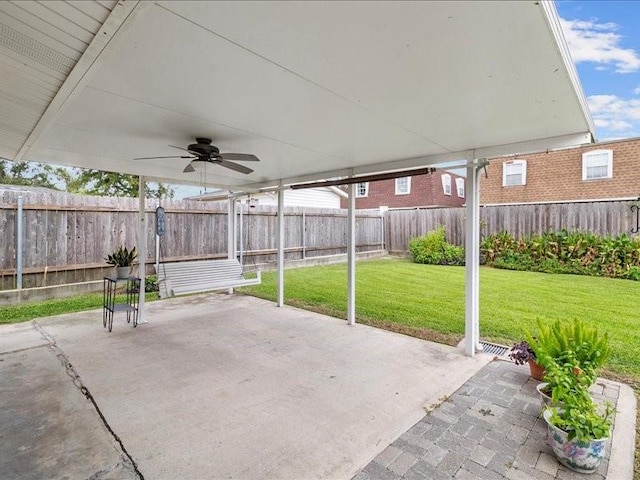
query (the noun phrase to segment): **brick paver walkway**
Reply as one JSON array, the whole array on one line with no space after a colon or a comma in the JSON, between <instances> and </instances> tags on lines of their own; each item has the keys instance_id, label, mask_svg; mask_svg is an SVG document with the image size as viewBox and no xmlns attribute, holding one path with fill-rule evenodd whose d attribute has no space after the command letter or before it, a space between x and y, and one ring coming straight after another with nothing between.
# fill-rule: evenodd
<instances>
[{"instance_id":1,"label":"brick paver walkway","mask_svg":"<svg viewBox=\"0 0 640 480\"><path fill-rule=\"evenodd\" d=\"M535 389L538 382L530 378L528 367L497 360L484 367L455 393L390 445L362 470L352 480L442 480L454 478L464 480L498 480L502 479L523 480L560 480L585 479L586 475L575 473L561 465L546 442L547 427L540 414L541 410L540 399ZM599 379L592 391L597 401L607 399L616 405L619 394L619 385ZM604 480L607 475L609 448L604 461L596 473L588 476L589 480Z\"/></svg>"}]
</instances>

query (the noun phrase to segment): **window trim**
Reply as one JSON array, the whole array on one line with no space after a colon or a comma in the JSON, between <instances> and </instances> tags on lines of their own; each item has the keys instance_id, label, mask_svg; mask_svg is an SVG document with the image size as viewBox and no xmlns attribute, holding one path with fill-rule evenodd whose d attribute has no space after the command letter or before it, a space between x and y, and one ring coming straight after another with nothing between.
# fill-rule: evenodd
<instances>
[{"instance_id":1,"label":"window trim","mask_svg":"<svg viewBox=\"0 0 640 480\"><path fill-rule=\"evenodd\" d=\"M457 196L460 198L465 198L466 193L465 190L465 183L464 178L460 177L455 178ZM460 194L461 192L462 190L462 194Z\"/></svg>"},{"instance_id":2,"label":"window trim","mask_svg":"<svg viewBox=\"0 0 640 480\"><path fill-rule=\"evenodd\" d=\"M595 181L600 180L609 179L613 177L613 149L599 149L590 151L582 153L582 181ZM607 154L607 175L602 177L591 178L587 178L587 162L591 156Z\"/></svg>"},{"instance_id":3,"label":"window trim","mask_svg":"<svg viewBox=\"0 0 640 480\"><path fill-rule=\"evenodd\" d=\"M441 178L443 190L444 195L449 196L451 196L452 192L451 177L451 175L446 173L441 175ZM447 190L447 186L448 188L448 193Z\"/></svg>"},{"instance_id":4,"label":"window trim","mask_svg":"<svg viewBox=\"0 0 640 480\"><path fill-rule=\"evenodd\" d=\"M411 176L406 176L408 177L400 177L395 179L395 195L409 195L411 192ZM403 180L406 179L407 183L407 190L405 191L399 191L398 186L398 182L399 180Z\"/></svg>"},{"instance_id":5,"label":"window trim","mask_svg":"<svg viewBox=\"0 0 640 480\"><path fill-rule=\"evenodd\" d=\"M527 160L511 160L513 161L504 162L502 170L503 170L503 179L502 186L505 187L526 186ZM511 166L514 165L521 165L521 183L513 185L509 185L506 183L507 175L507 166Z\"/></svg>"},{"instance_id":6,"label":"window trim","mask_svg":"<svg viewBox=\"0 0 640 480\"><path fill-rule=\"evenodd\" d=\"M368 197L369 187L369 182L359 182L355 184L355 197L358 198L364 198ZM364 193L360 194L360 185L364 185Z\"/></svg>"}]
</instances>

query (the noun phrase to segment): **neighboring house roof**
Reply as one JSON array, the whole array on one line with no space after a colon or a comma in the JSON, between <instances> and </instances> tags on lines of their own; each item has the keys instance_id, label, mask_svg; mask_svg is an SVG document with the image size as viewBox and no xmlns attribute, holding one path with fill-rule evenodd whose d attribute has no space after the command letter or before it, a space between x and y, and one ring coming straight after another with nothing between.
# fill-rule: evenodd
<instances>
[{"instance_id":1,"label":"neighboring house roof","mask_svg":"<svg viewBox=\"0 0 640 480\"><path fill-rule=\"evenodd\" d=\"M492 158L487 167L487 178L483 174L480 179L480 200L484 205L499 204L548 203L567 202L587 202L607 200L635 200L640 190L640 138L629 138L601 142L584 146L559 149L526 154Z\"/></svg>"}]
</instances>

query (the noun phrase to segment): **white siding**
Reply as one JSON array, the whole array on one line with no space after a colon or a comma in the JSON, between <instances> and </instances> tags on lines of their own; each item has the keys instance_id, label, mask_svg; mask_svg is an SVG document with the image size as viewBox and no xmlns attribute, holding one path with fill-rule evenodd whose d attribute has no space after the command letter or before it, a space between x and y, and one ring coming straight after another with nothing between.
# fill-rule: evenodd
<instances>
[{"instance_id":1,"label":"white siding","mask_svg":"<svg viewBox=\"0 0 640 480\"><path fill-rule=\"evenodd\" d=\"M340 208L340 198L337 194L326 188L315 188L313 189L289 190L284 191L284 198L285 206L313 207L316 208ZM258 199L258 205L277 205L277 194L275 193L264 193L251 196Z\"/></svg>"}]
</instances>

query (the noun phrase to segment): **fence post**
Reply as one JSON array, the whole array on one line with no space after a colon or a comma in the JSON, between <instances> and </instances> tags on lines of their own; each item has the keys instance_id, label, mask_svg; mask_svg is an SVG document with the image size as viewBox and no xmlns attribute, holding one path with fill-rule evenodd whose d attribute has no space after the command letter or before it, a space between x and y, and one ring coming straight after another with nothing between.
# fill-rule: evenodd
<instances>
[{"instance_id":1,"label":"fence post","mask_svg":"<svg viewBox=\"0 0 640 480\"><path fill-rule=\"evenodd\" d=\"M381 250L385 250L385 220L386 212L388 212L388 207L386 206L381 206L379 207L379 211L381 222L380 232L381 234Z\"/></svg>"},{"instance_id":2,"label":"fence post","mask_svg":"<svg viewBox=\"0 0 640 480\"><path fill-rule=\"evenodd\" d=\"M303 208L301 217L302 219L302 260L306 259L306 218L305 211Z\"/></svg>"},{"instance_id":3,"label":"fence post","mask_svg":"<svg viewBox=\"0 0 640 480\"><path fill-rule=\"evenodd\" d=\"M17 208L16 231L16 287L18 290L22 289L23 263L23 196L18 196Z\"/></svg>"}]
</instances>

